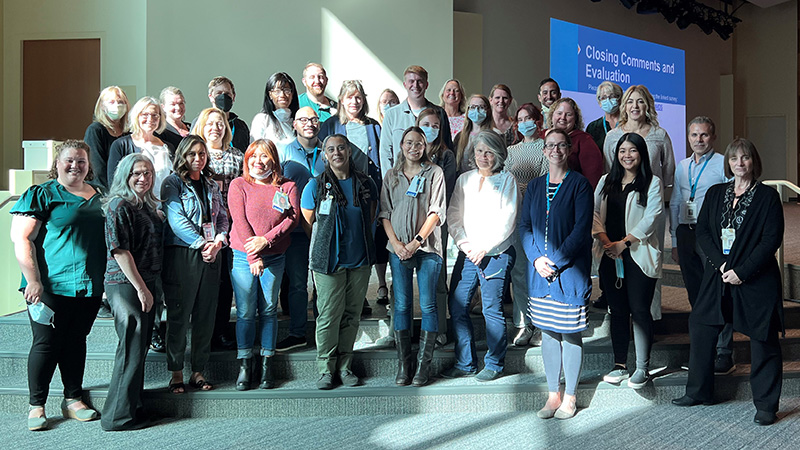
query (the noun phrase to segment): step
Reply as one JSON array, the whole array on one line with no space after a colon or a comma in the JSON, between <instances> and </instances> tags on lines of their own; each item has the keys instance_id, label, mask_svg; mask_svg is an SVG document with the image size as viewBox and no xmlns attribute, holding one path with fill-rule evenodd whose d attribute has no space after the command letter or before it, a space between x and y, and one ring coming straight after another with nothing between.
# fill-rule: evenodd
<instances>
[{"instance_id":1,"label":"step","mask_svg":"<svg viewBox=\"0 0 800 450\"><path fill-rule=\"evenodd\" d=\"M459 379L455 380L435 379L430 385L420 388L395 386L393 377L364 378L362 386L350 388L338 387L329 391L321 391L314 388L315 380L302 380L286 382L276 389L265 390L235 391L233 383L217 384L213 391L203 392L192 390L182 395L169 394L165 387L145 391L143 401L148 409L169 417L252 417L367 416L390 414L469 412L509 412L538 410L547 398L547 385L542 375L528 374L511 374L489 383L480 383L473 379ZM654 374L654 380L638 392L628 388L624 382L618 386L601 382L602 372L583 371L577 394L579 408L603 409L667 404L671 399L682 396L685 392L686 372L665 370ZM718 402L750 399L749 367L743 367L733 375L716 378L715 396ZM23 387L1 387L0 392L0 412L18 412L27 403L27 390ZM800 371L796 363L785 365L783 381L783 397L800 396ZM107 396L107 389L101 387L88 390L86 398L96 408L101 409ZM47 409L51 416L56 416L61 399L60 389L51 389Z\"/></svg>"}]
</instances>

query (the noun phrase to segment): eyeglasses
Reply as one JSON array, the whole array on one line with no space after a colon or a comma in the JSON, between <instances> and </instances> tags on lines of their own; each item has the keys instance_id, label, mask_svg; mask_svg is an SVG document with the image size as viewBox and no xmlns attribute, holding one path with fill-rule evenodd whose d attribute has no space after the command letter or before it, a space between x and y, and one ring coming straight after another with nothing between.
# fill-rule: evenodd
<instances>
[{"instance_id":1,"label":"eyeglasses","mask_svg":"<svg viewBox=\"0 0 800 450\"><path fill-rule=\"evenodd\" d=\"M295 120L304 126L308 124L309 122L313 125L318 125L320 122L318 118L316 117L309 118L305 117L301 117L296 119Z\"/></svg>"},{"instance_id":2,"label":"eyeglasses","mask_svg":"<svg viewBox=\"0 0 800 450\"><path fill-rule=\"evenodd\" d=\"M403 147L407 149L418 149L416 150L423 149L425 146L424 142L417 141L413 141L407 140L402 143Z\"/></svg>"},{"instance_id":3,"label":"eyeglasses","mask_svg":"<svg viewBox=\"0 0 800 450\"><path fill-rule=\"evenodd\" d=\"M484 106L480 105L470 105L468 108L468 110L482 110L486 111L488 109Z\"/></svg>"},{"instance_id":4,"label":"eyeglasses","mask_svg":"<svg viewBox=\"0 0 800 450\"><path fill-rule=\"evenodd\" d=\"M147 120L155 120L160 118L160 114L156 113L141 113L139 117L144 119Z\"/></svg>"},{"instance_id":5,"label":"eyeglasses","mask_svg":"<svg viewBox=\"0 0 800 450\"><path fill-rule=\"evenodd\" d=\"M547 143L543 146L548 150L553 150L557 148L563 150L564 150L570 147L571 146L564 142L559 143L555 143L549 142L551 143Z\"/></svg>"},{"instance_id":6,"label":"eyeglasses","mask_svg":"<svg viewBox=\"0 0 800 450\"><path fill-rule=\"evenodd\" d=\"M275 88L269 91L271 93L276 96L281 94L282 93L287 96L291 95L292 93L292 89L287 87L288 88L281 88L283 89Z\"/></svg>"}]
</instances>

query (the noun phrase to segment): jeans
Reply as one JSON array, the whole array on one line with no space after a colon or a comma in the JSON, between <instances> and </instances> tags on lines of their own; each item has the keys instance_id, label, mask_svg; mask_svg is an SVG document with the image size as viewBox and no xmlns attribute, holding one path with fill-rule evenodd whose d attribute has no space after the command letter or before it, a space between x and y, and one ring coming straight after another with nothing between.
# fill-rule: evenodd
<instances>
[{"instance_id":1,"label":"jeans","mask_svg":"<svg viewBox=\"0 0 800 450\"><path fill-rule=\"evenodd\" d=\"M264 264L264 271L260 277L254 276L250 271L250 265L247 260L247 254L241 251L233 250L233 263L231 273L231 278L234 290L237 313L236 331L237 345L237 359L252 359L256 332L256 312L258 312L261 330L261 356L274 356L278 330L277 319L277 305L280 282L285 267L285 255L269 255L261 258Z\"/></svg>"},{"instance_id":2,"label":"jeans","mask_svg":"<svg viewBox=\"0 0 800 450\"><path fill-rule=\"evenodd\" d=\"M419 251L408 260L401 261L397 255L390 253L389 260L392 269L394 298L395 296L394 325L394 330L410 330L413 312L413 273L416 268L419 291L419 301L422 314L421 330L431 332L438 332L438 319L436 297L436 289L442 266L442 259L438 254Z\"/></svg>"},{"instance_id":3,"label":"jeans","mask_svg":"<svg viewBox=\"0 0 800 450\"><path fill-rule=\"evenodd\" d=\"M285 254L286 275L289 281L288 290L288 308L290 317L289 336L306 338L306 326L308 319L308 290L307 285L309 272L308 268L309 256L309 237L303 232L293 232L291 236L291 242Z\"/></svg>"},{"instance_id":4,"label":"jeans","mask_svg":"<svg viewBox=\"0 0 800 450\"><path fill-rule=\"evenodd\" d=\"M508 290L509 273L514 264L516 254L513 247L509 247L503 254L492 256L485 256L478 267L472 263L463 252L459 253L451 278L449 303L452 329L455 336L456 368L466 371L476 371L477 361L472 322L469 316L469 304L479 284L481 289L483 314L485 319L488 350L484 358L485 368L502 373L507 344L506 324L502 307L503 294Z\"/></svg>"}]
</instances>

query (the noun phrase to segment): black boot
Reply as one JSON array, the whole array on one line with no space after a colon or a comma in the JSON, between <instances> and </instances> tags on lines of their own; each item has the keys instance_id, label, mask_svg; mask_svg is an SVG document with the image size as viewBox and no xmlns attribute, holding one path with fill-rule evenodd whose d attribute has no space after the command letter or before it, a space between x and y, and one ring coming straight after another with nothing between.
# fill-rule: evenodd
<instances>
[{"instance_id":1,"label":"black boot","mask_svg":"<svg viewBox=\"0 0 800 450\"><path fill-rule=\"evenodd\" d=\"M429 372L437 336L436 332L421 331L418 356L418 363L416 372L412 382L413 386L419 387L426 385L429 381Z\"/></svg>"},{"instance_id":2,"label":"black boot","mask_svg":"<svg viewBox=\"0 0 800 450\"><path fill-rule=\"evenodd\" d=\"M411 383L413 359L412 358L411 353L410 330L395 330L395 341L398 358L398 372L396 378L396 385L408 385Z\"/></svg>"},{"instance_id":3,"label":"black boot","mask_svg":"<svg viewBox=\"0 0 800 450\"><path fill-rule=\"evenodd\" d=\"M241 358L240 361L240 366L239 373L236 384L236 389L240 391L248 390L250 388L250 384L252 371L251 367L252 358Z\"/></svg>"},{"instance_id":4,"label":"black boot","mask_svg":"<svg viewBox=\"0 0 800 450\"><path fill-rule=\"evenodd\" d=\"M271 370L271 363L272 357L262 356L262 364L261 381L259 385L259 389L270 389L274 388L274 381Z\"/></svg>"}]
</instances>

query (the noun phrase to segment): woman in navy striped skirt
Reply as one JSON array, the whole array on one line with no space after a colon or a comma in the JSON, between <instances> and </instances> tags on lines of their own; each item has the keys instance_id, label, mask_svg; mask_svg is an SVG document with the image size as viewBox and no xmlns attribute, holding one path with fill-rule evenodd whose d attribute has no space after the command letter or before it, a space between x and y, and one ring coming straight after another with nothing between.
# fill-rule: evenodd
<instances>
[{"instance_id":1,"label":"woman in navy striped skirt","mask_svg":"<svg viewBox=\"0 0 800 450\"><path fill-rule=\"evenodd\" d=\"M582 174L569 170L568 159L571 149L571 141L568 134L558 129L553 129L546 135L544 152L549 164L549 174L535 179L529 183L519 215L520 234L528 261L534 270L529 270L529 313L532 323L543 331L542 352L549 393L548 401L537 415L544 419L554 417L564 420L573 417L576 411L576 391L583 358L581 332L587 328L586 305L591 293L590 269L591 261L593 206L592 186ZM562 365L566 384L563 401L559 391L559 382Z\"/></svg>"}]
</instances>

